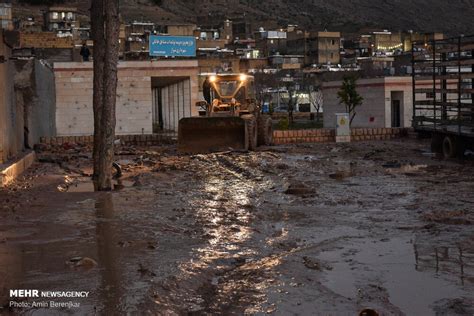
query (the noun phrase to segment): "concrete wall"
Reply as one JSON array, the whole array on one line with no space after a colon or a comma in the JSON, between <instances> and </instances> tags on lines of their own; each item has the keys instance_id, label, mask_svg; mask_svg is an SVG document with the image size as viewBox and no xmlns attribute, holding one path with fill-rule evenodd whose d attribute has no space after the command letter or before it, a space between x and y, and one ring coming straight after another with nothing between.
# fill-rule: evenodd
<instances>
[{"instance_id":1,"label":"concrete wall","mask_svg":"<svg viewBox=\"0 0 474 316\"><path fill-rule=\"evenodd\" d=\"M34 56L38 59L42 59L47 60L52 63L55 62L62 62L81 61L82 57L79 54L79 49L67 48L34 48Z\"/></svg>"},{"instance_id":2,"label":"concrete wall","mask_svg":"<svg viewBox=\"0 0 474 316\"><path fill-rule=\"evenodd\" d=\"M0 163L3 163L19 154L23 149L23 110L21 106L17 107L13 80L15 72L15 67L12 61L9 59L11 55L11 50L3 41L3 33L0 29L0 57L3 57L3 62L0 62Z\"/></svg>"},{"instance_id":3,"label":"concrete wall","mask_svg":"<svg viewBox=\"0 0 474 316\"><path fill-rule=\"evenodd\" d=\"M31 110L30 117L33 119L29 121L29 140L30 144L34 144L38 143L41 137L46 137L53 136L56 130L55 123L55 108L56 104L55 85L54 73L52 67L44 61L39 60L35 60L34 74L35 86L35 102Z\"/></svg>"},{"instance_id":4,"label":"concrete wall","mask_svg":"<svg viewBox=\"0 0 474 316\"><path fill-rule=\"evenodd\" d=\"M356 109L356 115L351 127L360 128L391 128L392 116L391 110L392 106L392 95L401 100L401 127L411 127L412 122L412 88L411 77L387 77L385 78L363 79L357 81L357 90L364 99L363 104ZM335 114L346 112L345 107L339 103L337 93L340 89L343 81L327 82L323 85L324 111L324 126L327 128L335 128L336 123Z\"/></svg>"},{"instance_id":5,"label":"concrete wall","mask_svg":"<svg viewBox=\"0 0 474 316\"><path fill-rule=\"evenodd\" d=\"M196 60L161 60L159 61L129 61L119 63L117 102L116 108L117 118L116 132L118 135L151 134L153 126L152 117L152 94L151 77L190 77L190 91L191 105L197 101L198 91L198 65ZM54 63L56 95L56 136L93 135L93 113L92 106L93 84L93 63ZM197 110L193 108L193 115L197 115Z\"/></svg>"},{"instance_id":6,"label":"concrete wall","mask_svg":"<svg viewBox=\"0 0 474 316\"><path fill-rule=\"evenodd\" d=\"M353 127L382 128L386 126L385 109L385 98L384 83L383 79L375 79L358 80L357 92L364 98L363 104L358 108L356 110L357 114L352 124ZM324 127L329 128L335 128L336 124L336 113L346 113L345 106L340 104L337 93L342 86L342 81L337 81L323 84L323 91L324 123Z\"/></svg>"},{"instance_id":7,"label":"concrete wall","mask_svg":"<svg viewBox=\"0 0 474 316\"><path fill-rule=\"evenodd\" d=\"M21 109L22 113L24 129L25 146L32 147L39 142L40 137L51 136L55 133L54 124L54 109L55 105L54 76L52 69L46 62L35 59L29 59L27 60L15 60L15 67L14 83L15 95L15 101L17 109Z\"/></svg>"},{"instance_id":8,"label":"concrete wall","mask_svg":"<svg viewBox=\"0 0 474 316\"><path fill-rule=\"evenodd\" d=\"M0 54L5 62L0 63L0 164L19 155L25 147L30 147L39 142L41 136L52 136L54 132L54 107L55 103L54 80L52 69L45 63L34 59L22 60L10 60L11 50L3 41L3 37L0 29Z\"/></svg>"}]
</instances>

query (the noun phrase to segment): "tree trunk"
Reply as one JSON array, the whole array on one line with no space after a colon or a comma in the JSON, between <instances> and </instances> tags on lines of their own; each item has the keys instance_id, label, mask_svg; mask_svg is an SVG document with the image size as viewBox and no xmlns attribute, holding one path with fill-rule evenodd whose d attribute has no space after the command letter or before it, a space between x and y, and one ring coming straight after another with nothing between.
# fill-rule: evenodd
<instances>
[{"instance_id":1,"label":"tree trunk","mask_svg":"<svg viewBox=\"0 0 474 316\"><path fill-rule=\"evenodd\" d=\"M97 189L103 191L112 189L112 166L114 158L114 148L115 128L116 122L115 113L117 82L117 68L119 56L119 34L120 30L119 7L119 0L92 0L92 22L94 41L94 58L98 58L94 62L94 173Z\"/></svg>"},{"instance_id":2,"label":"tree trunk","mask_svg":"<svg viewBox=\"0 0 474 316\"><path fill-rule=\"evenodd\" d=\"M93 102L94 124L93 168L93 179L97 181L99 172L99 154L101 135L101 123L104 89L104 68L105 46L104 5L104 1L91 0L91 26L92 38L94 43L93 56L94 63L93 64L94 69L93 88Z\"/></svg>"},{"instance_id":3,"label":"tree trunk","mask_svg":"<svg viewBox=\"0 0 474 316\"><path fill-rule=\"evenodd\" d=\"M350 119L350 125L352 125L352 123L356 115L356 113L354 110L352 114L351 112Z\"/></svg>"}]
</instances>

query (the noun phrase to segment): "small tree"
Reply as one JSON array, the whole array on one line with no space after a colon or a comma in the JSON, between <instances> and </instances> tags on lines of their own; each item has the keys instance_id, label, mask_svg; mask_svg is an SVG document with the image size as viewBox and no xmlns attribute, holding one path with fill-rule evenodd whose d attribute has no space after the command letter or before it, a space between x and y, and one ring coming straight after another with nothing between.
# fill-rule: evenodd
<instances>
[{"instance_id":1,"label":"small tree","mask_svg":"<svg viewBox=\"0 0 474 316\"><path fill-rule=\"evenodd\" d=\"M290 127L294 122L294 118L293 113L296 109L299 99L299 97L296 88L294 84L289 84L287 85L288 97L288 116Z\"/></svg>"},{"instance_id":2,"label":"small tree","mask_svg":"<svg viewBox=\"0 0 474 316\"><path fill-rule=\"evenodd\" d=\"M311 107L315 109L316 111L316 122L318 122L319 124L320 117L319 113L320 114L323 104L323 95L321 91L322 90L313 91L311 90L308 92L309 96L309 100Z\"/></svg>"},{"instance_id":3,"label":"small tree","mask_svg":"<svg viewBox=\"0 0 474 316\"><path fill-rule=\"evenodd\" d=\"M338 93L339 102L345 106L346 110L350 117L350 124L351 124L356 115L356 108L361 105L362 105L363 101L363 97L359 95L356 89L357 77L353 75L344 77L343 84L341 88Z\"/></svg>"}]
</instances>

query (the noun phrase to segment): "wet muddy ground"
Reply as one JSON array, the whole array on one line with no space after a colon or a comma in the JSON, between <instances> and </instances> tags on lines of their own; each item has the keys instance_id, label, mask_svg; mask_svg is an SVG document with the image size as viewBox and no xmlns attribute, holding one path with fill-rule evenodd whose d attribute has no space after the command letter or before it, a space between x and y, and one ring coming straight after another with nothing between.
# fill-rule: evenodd
<instances>
[{"instance_id":1,"label":"wet muddy ground","mask_svg":"<svg viewBox=\"0 0 474 316\"><path fill-rule=\"evenodd\" d=\"M73 146L40 153L40 160L28 174L7 189L0 190L0 296L1 314L50 315L75 314L86 315L200 314L355 315L364 308L371 308L383 315L474 315L474 161L469 157L464 162L439 160L426 151L428 144L417 140L404 139L399 141L344 144L318 144L268 147L248 154L228 153L188 156L177 155L173 146L143 149L121 148L118 159L125 172L113 193L95 193L88 179L90 168L87 149ZM9 308L8 289L33 289L57 291L91 291L89 298L55 300L80 302L79 308Z\"/></svg>"}]
</instances>

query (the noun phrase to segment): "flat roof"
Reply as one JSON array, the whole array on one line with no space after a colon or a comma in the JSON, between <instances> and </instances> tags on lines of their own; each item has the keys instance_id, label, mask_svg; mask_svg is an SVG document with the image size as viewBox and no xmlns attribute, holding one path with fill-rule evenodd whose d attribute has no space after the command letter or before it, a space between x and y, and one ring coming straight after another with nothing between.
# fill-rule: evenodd
<instances>
[{"instance_id":1,"label":"flat roof","mask_svg":"<svg viewBox=\"0 0 474 316\"><path fill-rule=\"evenodd\" d=\"M48 12L62 11L77 12L78 9L74 7L66 7L56 6L54 7L50 7L48 8Z\"/></svg>"},{"instance_id":2,"label":"flat roof","mask_svg":"<svg viewBox=\"0 0 474 316\"><path fill-rule=\"evenodd\" d=\"M285 58L304 58L304 55L272 55L268 57L270 58L274 58L278 57Z\"/></svg>"}]
</instances>

